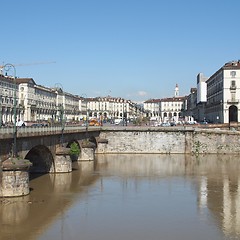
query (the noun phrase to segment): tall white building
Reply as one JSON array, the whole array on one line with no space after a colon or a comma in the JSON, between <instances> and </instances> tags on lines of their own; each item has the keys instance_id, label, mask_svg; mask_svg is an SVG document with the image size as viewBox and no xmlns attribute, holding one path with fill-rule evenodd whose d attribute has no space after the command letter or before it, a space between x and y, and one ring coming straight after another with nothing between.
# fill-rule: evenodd
<instances>
[{"instance_id":1,"label":"tall white building","mask_svg":"<svg viewBox=\"0 0 240 240\"><path fill-rule=\"evenodd\" d=\"M199 103L203 103L204 101L204 104L207 100L207 84L206 82L208 78L203 75L203 73L199 73L197 76L197 104Z\"/></svg>"},{"instance_id":2,"label":"tall white building","mask_svg":"<svg viewBox=\"0 0 240 240\"><path fill-rule=\"evenodd\" d=\"M194 116L196 120L200 122L205 120L206 118L205 111L205 107L207 100L207 85L206 81L209 79L202 74L204 73L199 73L197 76L197 94L196 105L194 111Z\"/></svg>"},{"instance_id":3,"label":"tall white building","mask_svg":"<svg viewBox=\"0 0 240 240\"><path fill-rule=\"evenodd\" d=\"M208 118L211 122L226 123L235 122L239 122L240 118L239 119L240 113L240 61L232 61L227 63L217 71L206 81L207 85L207 100L205 112L207 120Z\"/></svg>"}]
</instances>

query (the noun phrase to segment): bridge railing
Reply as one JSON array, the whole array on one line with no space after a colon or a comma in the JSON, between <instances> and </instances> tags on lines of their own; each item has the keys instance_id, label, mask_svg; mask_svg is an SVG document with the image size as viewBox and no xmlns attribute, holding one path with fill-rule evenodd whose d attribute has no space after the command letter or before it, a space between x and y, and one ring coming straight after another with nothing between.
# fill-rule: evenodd
<instances>
[{"instance_id":1,"label":"bridge railing","mask_svg":"<svg viewBox=\"0 0 240 240\"><path fill-rule=\"evenodd\" d=\"M61 126L52 126L48 127L18 127L17 129L17 133L21 134L28 133L33 133L31 134L38 133L45 133L62 132L62 130L63 130ZM77 131L84 132L88 130L89 131L93 130L100 129L99 127L91 127L87 129L85 128L87 127L79 126L65 126L64 129L64 131L69 132L75 132ZM11 127L4 128L6 127L0 129L0 135L8 135L13 134L14 129Z\"/></svg>"},{"instance_id":2,"label":"bridge railing","mask_svg":"<svg viewBox=\"0 0 240 240\"><path fill-rule=\"evenodd\" d=\"M82 133L86 132L102 131L100 130L107 131L105 130L112 131L137 131L141 130L146 131L197 131L204 130L198 127L186 126L166 127L162 127L140 126L111 126L113 125L107 126L91 126L87 128L84 126L69 125L64 127L64 132L61 130L63 130L61 126L38 127L18 127L17 130L17 137L30 137L40 135L44 136L47 135L65 134L82 132ZM0 140L3 139L9 139L14 137L13 131L14 131L13 127L3 127L1 128L0 129ZM221 129L214 129L208 128L210 129L204 129L205 131L209 130L210 131L224 131Z\"/></svg>"}]
</instances>

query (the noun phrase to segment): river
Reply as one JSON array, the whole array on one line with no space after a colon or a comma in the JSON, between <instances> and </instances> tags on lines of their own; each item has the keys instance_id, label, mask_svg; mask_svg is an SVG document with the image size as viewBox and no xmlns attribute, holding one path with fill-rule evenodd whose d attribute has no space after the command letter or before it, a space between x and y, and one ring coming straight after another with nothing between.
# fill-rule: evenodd
<instances>
[{"instance_id":1,"label":"river","mask_svg":"<svg viewBox=\"0 0 240 240\"><path fill-rule=\"evenodd\" d=\"M1 199L0 212L1 229L0 234L0 239L35 240L77 240L172 240L197 240L208 239L215 240L240 239L240 161L239 156L209 155L196 158L185 155L174 155L142 154L132 155L98 155L95 162L74 163L74 169L72 173L59 174L31 175L30 186L31 190L28 196L22 197Z\"/></svg>"}]
</instances>

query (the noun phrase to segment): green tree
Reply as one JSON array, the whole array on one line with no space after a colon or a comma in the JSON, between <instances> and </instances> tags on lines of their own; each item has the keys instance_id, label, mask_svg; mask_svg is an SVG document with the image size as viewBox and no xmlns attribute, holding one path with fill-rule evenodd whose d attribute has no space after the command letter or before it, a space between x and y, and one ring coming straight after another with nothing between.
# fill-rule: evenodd
<instances>
[{"instance_id":1,"label":"green tree","mask_svg":"<svg viewBox=\"0 0 240 240\"><path fill-rule=\"evenodd\" d=\"M79 146L76 142L72 142L74 143L71 143L70 148L70 155L74 157L78 157L81 151L80 150Z\"/></svg>"}]
</instances>

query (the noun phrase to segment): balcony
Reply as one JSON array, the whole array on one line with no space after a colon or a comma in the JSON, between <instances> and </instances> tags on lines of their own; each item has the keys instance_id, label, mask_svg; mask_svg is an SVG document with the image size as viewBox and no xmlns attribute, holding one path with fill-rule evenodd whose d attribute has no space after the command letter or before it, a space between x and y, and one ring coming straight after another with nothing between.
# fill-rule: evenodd
<instances>
[{"instance_id":1,"label":"balcony","mask_svg":"<svg viewBox=\"0 0 240 240\"><path fill-rule=\"evenodd\" d=\"M238 104L239 103L239 99L229 99L228 101L227 99L227 104Z\"/></svg>"},{"instance_id":2,"label":"balcony","mask_svg":"<svg viewBox=\"0 0 240 240\"><path fill-rule=\"evenodd\" d=\"M232 85L234 86L230 86L230 90L232 91L236 91L236 86Z\"/></svg>"}]
</instances>

